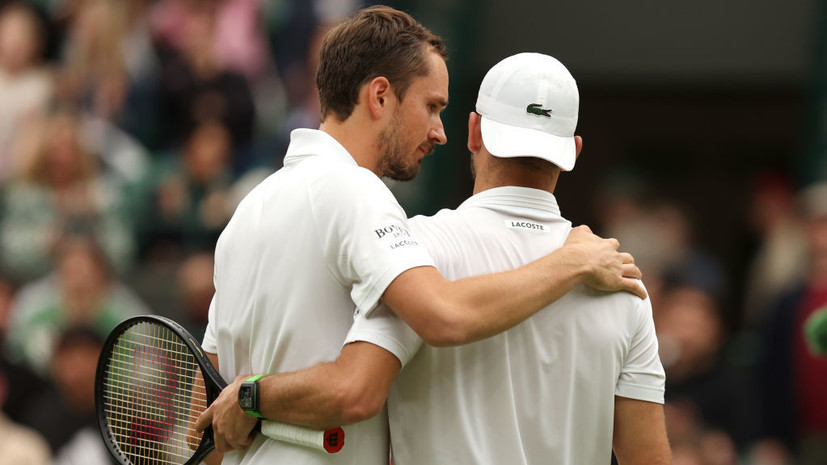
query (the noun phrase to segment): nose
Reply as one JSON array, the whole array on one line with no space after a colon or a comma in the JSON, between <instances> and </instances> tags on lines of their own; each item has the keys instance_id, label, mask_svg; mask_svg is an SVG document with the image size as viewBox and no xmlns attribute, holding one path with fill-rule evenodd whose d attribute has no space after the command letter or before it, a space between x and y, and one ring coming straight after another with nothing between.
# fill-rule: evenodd
<instances>
[{"instance_id":1,"label":"nose","mask_svg":"<svg viewBox=\"0 0 827 465\"><path fill-rule=\"evenodd\" d=\"M447 143L447 138L441 118L437 116L437 120L435 125L431 129L429 132L429 139L433 141L439 145L443 145Z\"/></svg>"}]
</instances>

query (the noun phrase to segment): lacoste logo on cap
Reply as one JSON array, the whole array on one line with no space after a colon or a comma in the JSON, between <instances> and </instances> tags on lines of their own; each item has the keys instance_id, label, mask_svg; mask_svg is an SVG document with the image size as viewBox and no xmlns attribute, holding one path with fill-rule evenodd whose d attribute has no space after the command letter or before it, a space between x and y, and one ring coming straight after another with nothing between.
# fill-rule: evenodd
<instances>
[{"instance_id":1,"label":"lacoste logo on cap","mask_svg":"<svg viewBox=\"0 0 827 465\"><path fill-rule=\"evenodd\" d=\"M551 117L551 109L542 109L540 104L533 103L528 105L526 111L529 113L541 116Z\"/></svg>"}]
</instances>

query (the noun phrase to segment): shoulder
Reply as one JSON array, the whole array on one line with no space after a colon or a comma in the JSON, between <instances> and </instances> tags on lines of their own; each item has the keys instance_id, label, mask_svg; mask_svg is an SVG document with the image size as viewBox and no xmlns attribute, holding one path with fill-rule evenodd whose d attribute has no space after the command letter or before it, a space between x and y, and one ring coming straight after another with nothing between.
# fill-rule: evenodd
<instances>
[{"instance_id":1,"label":"shoulder","mask_svg":"<svg viewBox=\"0 0 827 465\"><path fill-rule=\"evenodd\" d=\"M587 302L594 306L602 308L614 318L619 318L624 320L631 325L638 326L644 322L653 320L653 311L651 301L648 295L644 300L630 292L620 291L612 292L602 291L583 285L579 285L570 295L575 296L579 296L578 302Z\"/></svg>"},{"instance_id":2,"label":"shoulder","mask_svg":"<svg viewBox=\"0 0 827 465\"><path fill-rule=\"evenodd\" d=\"M376 174L367 169L351 163L347 163L325 156L310 156L290 166L283 168L276 172L272 178L277 179L281 182L293 180L303 183L314 190L325 191L335 191L339 189L345 189L344 194L348 192L375 191L391 193L387 187Z\"/></svg>"},{"instance_id":3,"label":"shoulder","mask_svg":"<svg viewBox=\"0 0 827 465\"><path fill-rule=\"evenodd\" d=\"M308 196L316 209L325 205L335 208L341 208L345 207L353 209L374 208L386 208L401 209L396 199L390 190L381 179L372 172L364 168L347 164L337 163L333 166L316 163L320 168L308 177L306 186Z\"/></svg>"},{"instance_id":4,"label":"shoulder","mask_svg":"<svg viewBox=\"0 0 827 465\"><path fill-rule=\"evenodd\" d=\"M458 210L450 209L443 209L431 216L418 215L409 219L409 224L413 232L418 235L425 236L437 234L441 232L449 231L454 229L456 225L464 221L463 217Z\"/></svg>"},{"instance_id":5,"label":"shoulder","mask_svg":"<svg viewBox=\"0 0 827 465\"><path fill-rule=\"evenodd\" d=\"M326 162L321 157L317 157L316 162L317 175L315 179L338 186L342 186L357 190L379 190L390 193L390 191L383 181L373 172L361 166L338 162L334 163Z\"/></svg>"}]
</instances>

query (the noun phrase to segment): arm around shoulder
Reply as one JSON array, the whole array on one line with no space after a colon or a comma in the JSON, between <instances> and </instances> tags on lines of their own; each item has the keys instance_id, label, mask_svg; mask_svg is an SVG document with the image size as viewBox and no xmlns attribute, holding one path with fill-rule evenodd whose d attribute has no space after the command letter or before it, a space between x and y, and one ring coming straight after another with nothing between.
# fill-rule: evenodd
<instances>
[{"instance_id":1,"label":"arm around shoulder","mask_svg":"<svg viewBox=\"0 0 827 465\"><path fill-rule=\"evenodd\" d=\"M570 259L563 249L518 269L457 280L448 282L434 267L420 267L409 269L398 276L388 287L381 299L428 344L434 346L453 346L465 344L489 337L513 327L569 291L585 277L585 266Z\"/></svg>"},{"instance_id":2,"label":"arm around shoulder","mask_svg":"<svg viewBox=\"0 0 827 465\"><path fill-rule=\"evenodd\" d=\"M593 235L585 226L573 230L564 246L554 252L517 269L447 282L434 267L416 267L401 273L386 289L381 299L428 344L434 346L451 346L469 343L495 335L516 325L564 295L581 282L602 290L620 290L632 292L643 298L646 294L639 282L640 270L635 266L631 255L617 252L618 244L615 239L602 239Z\"/></svg>"}]
</instances>

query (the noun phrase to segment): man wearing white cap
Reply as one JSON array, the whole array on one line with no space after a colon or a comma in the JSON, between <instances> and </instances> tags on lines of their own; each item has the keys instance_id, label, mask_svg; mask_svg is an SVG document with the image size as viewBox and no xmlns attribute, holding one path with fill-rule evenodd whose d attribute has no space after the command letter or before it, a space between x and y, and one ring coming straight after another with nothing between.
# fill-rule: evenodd
<instances>
[{"instance_id":1,"label":"man wearing white cap","mask_svg":"<svg viewBox=\"0 0 827 465\"><path fill-rule=\"evenodd\" d=\"M377 340L389 337L399 342L397 355L405 366L390 391L388 403L394 464L540 464L570 465L610 463L613 448L620 465L671 463L663 415L665 375L659 359L650 301L637 299L628 294L595 292L580 285L544 310L502 334L464 346L448 348L427 347L389 311L356 321L347 340ZM475 176L474 194L456 210L444 210L431 218L416 217L409 222L448 279L455 279L517 266L563 245L572 225L562 217L553 193L560 172L572 170L583 140L574 134L578 116L579 96L575 80L557 59L537 53L521 53L500 61L483 78L475 111L469 118L468 146L472 153Z\"/></svg>"},{"instance_id":2,"label":"man wearing white cap","mask_svg":"<svg viewBox=\"0 0 827 465\"><path fill-rule=\"evenodd\" d=\"M374 416L379 410L351 408L340 400L354 397L341 394L352 385L363 386L358 405L380 405L387 395L394 465L450 464L501 465L548 463L558 465L609 464L613 448L621 465L670 463L670 455L662 410L665 376L659 359L650 302L628 293L605 293L580 285L551 305L504 333L465 346L445 348L425 346L416 333L383 304L368 314L358 312L339 359L303 371L270 376L261 389L269 404L261 408L268 418L322 428ZM575 81L559 61L543 54L523 53L502 60L489 71L481 84L476 111L469 116L468 146L473 154L475 193L456 210L443 210L433 217L414 217L409 224L447 278L455 279L512 269L562 247L572 227L561 215L553 193L560 172L572 170L583 143L574 133L578 117L579 97ZM377 371L376 351L365 351L366 346L380 347L395 356L404 367L387 394L396 370Z\"/></svg>"}]
</instances>

